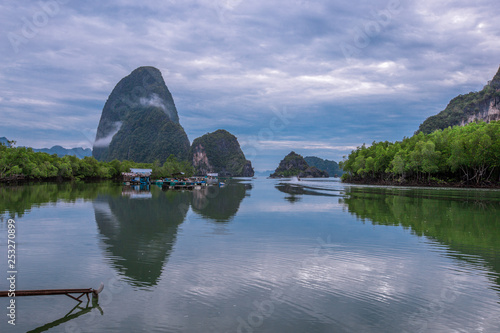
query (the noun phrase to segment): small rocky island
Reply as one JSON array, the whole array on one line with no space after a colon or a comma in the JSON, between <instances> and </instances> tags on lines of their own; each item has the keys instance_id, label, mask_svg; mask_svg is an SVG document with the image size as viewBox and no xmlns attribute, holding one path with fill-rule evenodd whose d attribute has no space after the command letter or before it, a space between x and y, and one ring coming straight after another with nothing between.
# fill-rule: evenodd
<instances>
[{"instance_id":1,"label":"small rocky island","mask_svg":"<svg viewBox=\"0 0 500 333\"><path fill-rule=\"evenodd\" d=\"M220 129L212 133L208 133L194 140L190 150L189 156L190 160L195 168L197 174L203 175L204 174L216 172L221 176L226 177L251 177L255 175L250 161L246 160L245 156L235 136L225 130Z\"/></svg>"},{"instance_id":2,"label":"small rocky island","mask_svg":"<svg viewBox=\"0 0 500 333\"><path fill-rule=\"evenodd\" d=\"M273 174L270 175L271 178L281 178L297 176L303 178L328 178L329 174L325 171L320 170L317 168L309 165L301 155L296 153L292 151L281 161L278 167Z\"/></svg>"}]
</instances>

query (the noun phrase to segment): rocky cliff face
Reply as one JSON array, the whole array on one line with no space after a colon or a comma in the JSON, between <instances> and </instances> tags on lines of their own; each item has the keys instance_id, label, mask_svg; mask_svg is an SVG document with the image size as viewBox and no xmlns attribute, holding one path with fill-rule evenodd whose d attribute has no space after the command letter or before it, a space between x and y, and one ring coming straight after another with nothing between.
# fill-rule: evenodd
<instances>
[{"instance_id":1,"label":"rocky cliff face","mask_svg":"<svg viewBox=\"0 0 500 333\"><path fill-rule=\"evenodd\" d=\"M450 101L446 109L437 114L426 119L420 126L418 132L430 133L438 129L443 129L452 126L458 125L463 126L469 123L477 121L483 121L488 122L496 120L500 120L500 67L493 79L479 92L472 92L466 95L460 95Z\"/></svg>"},{"instance_id":2,"label":"rocky cliff face","mask_svg":"<svg viewBox=\"0 0 500 333\"><path fill-rule=\"evenodd\" d=\"M209 162L205 147L205 144L201 142L197 142L196 145L193 142L190 153L192 156L192 162L197 174L201 175L205 175L209 173L215 172L215 168Z\"/></svg>"},{"instance_id":3,"label":"rocky cliff face","mask_svg":"<svg viewBox=\"0 0 500 333\"><path fill-rule=\"evenodd\" d=\"M189 141L185 132L179 122L178 114L172 97L159 70L153 67L140 67L119 82L113 90L104 106L99 124L93 149L93 156L99 160L109 161L114 159L125 160L132 160L136 162L152 162L157 159L164 162L171 153L181 160L186 160L189 152Z\"/></svg>"},{"instance_id":4,"label":"rocky cliff face","mask_svg":"<svg viewBox=\"0 0 500 333\"><path fill-rule=\"evenodd\" d=\"M269 176L273 178L287 177L298 176L302 178L325 178L329 177L328 173L324 171L319 170L318 168L309 166L308 164L302 156L293 151L285 157L280 163L278 167L273 174Z\"/></svg>"},{"instance_id":5,"label":"rocky cliff face","mask_svg":"<svg viewBox=\"0 0 500 333\"><path fill-rule=\"evenodd\" d=\"M469 123L479 121L491 122L492 121L500 120L500 97L492 97L492 98L482 101L477 104L477 108L478 110L474 113L469 115L464 119L460 122L460 126L463 126Z\"/></svg>"},{"instance_id":6,"label":"rocky cliff face","mask_svg":"<svg viewBox=\"0 0 500 333\"><path fill-rule=\"evenodd\" d=\"M233 177L252 177L254 172L250 161L247 161L235 136L224 130L218 130L212 133L208 133L199 138L195 139L191 147L189 155L197 174L202 175L213 172L219 173L219 176Z\"/></svg>"}]
</instances>

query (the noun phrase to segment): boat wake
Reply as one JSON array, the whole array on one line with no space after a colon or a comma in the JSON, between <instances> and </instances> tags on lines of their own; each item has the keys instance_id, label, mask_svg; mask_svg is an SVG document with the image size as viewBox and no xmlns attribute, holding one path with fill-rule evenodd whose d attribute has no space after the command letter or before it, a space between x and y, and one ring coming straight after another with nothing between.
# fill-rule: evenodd
<instances>
[{"instance_id":1,"label":"boat wake","mask_svg":"<svg viewBox=\"0 0 500 333\"><path fill-rule=\"evenodd\" d=\"M297 177L293 177L288 180L282 180L280 183L281 186L285 186L291 189L295 188L297 191L301 191L305 194L311 194L333 196L340 196L344 194L345 190L345 185L340 182L340 178L330 178L326 179L322 178L305 178L300 179Z\"/></svg>"}]
</instances>

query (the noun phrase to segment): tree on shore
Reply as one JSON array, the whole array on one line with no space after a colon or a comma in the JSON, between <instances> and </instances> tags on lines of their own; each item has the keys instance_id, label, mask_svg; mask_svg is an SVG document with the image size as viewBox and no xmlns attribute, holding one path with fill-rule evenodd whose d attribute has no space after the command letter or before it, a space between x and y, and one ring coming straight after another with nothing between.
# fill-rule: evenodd
<instances>
[{"instance_id":1,"label":"tree on shore","mask_svg":"<svg viewBox=\"0 0 500 333\"><path fill-rule=\"evenodd\" d=\"M122 161L114 160L110 162L101 162L92 157L86 157L82 159L67 155L59 158L56 154L49 154L41 152L34 152L33 149L24 147L14 147L15 141L10 147L0 144L0 181L4 181L20 179L31 180L70 179L116 179L121 177L121 173L129 171L131 167L151 167L151 164L135 163L131 161Z\"/></svg>"},{"instance_id":2,"label":"tree on shore","mask_svg":"<svg viewBox=\"0 0 500 333\"><path fill-rule=\"evenodd\" d=\"M394 182L403 183L414 182L418 183L435 182L447 182L460 183L468 185L484 185L500 183L500 121L494 121L490 123L479 122L461 126L451 127L428 134L421 133L394 143L386 142L374 142L368 147L364 144L349 154L340 164L345 173L342 178L345 181L374 182Z\"/></svg>"}]
</instances>

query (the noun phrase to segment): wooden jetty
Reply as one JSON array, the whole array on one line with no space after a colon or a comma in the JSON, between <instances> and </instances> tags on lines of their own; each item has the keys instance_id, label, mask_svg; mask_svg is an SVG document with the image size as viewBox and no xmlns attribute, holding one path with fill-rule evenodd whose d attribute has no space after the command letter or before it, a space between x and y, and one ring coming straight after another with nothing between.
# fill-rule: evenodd
<instances>
[{"instance_id":1,"label":"wooden jetty","mask_svg":"<svg viewBox=\"0 0 500 333\"><path fill-rule=\"evenodd\" d=\"M87 289L57 289L35 290L26 290L4 291L0 291L0 297L10 297L11 294L15 297L28 296L35 296L58 295L65 295L81 303L82 302L81 298L85 295L87 296L87 300L90 300L89 295L91 293L93 298L98 298L99 293L104 289L104 285L102 282L98 289L89 288ZM75 296L79 294L78 298Z\"/></svg>"}]
</instances>

